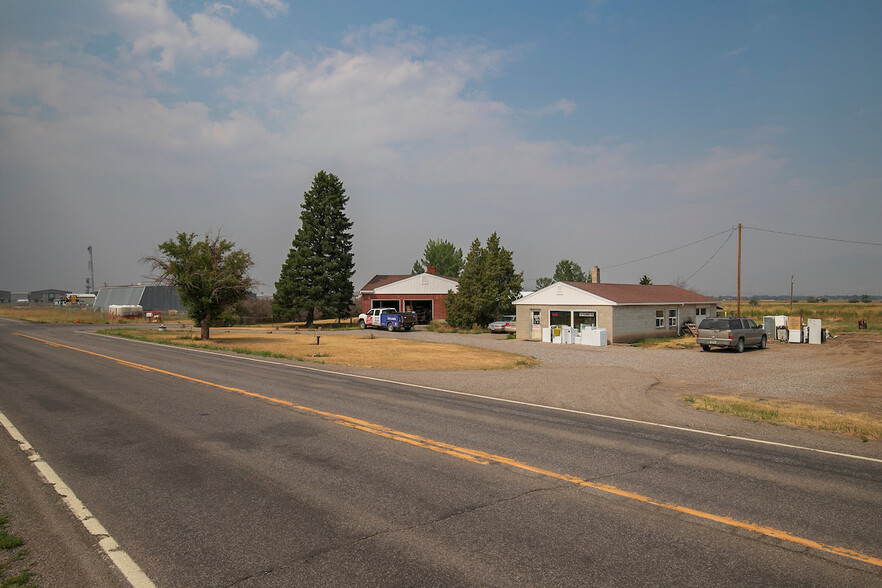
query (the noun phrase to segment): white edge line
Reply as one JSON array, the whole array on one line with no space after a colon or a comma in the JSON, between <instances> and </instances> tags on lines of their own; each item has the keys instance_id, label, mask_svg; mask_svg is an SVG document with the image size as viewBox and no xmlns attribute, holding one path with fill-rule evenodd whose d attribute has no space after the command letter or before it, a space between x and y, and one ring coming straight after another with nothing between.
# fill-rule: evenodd
<instances>
[{"instance_id":1,"label":"white edge line","mask_svg":"<svg viewBox=\"0 0 882 588\"><path fill-rule=\"evenodd\" d=\"M86 331L76 331L80 333L126 341L175 349L267 364L290 368L396 385L449 394L554 411L667 429L715 437L798 450L873 462L882 463L882 459L789 444L673 425L659 423L559 407L545 405L466 392L433 387L357 374L353 374L309 366L284 363L237 354L233 355L216 351L130 339Z\"/></svg>"},{"instance_id":2,"label":"white edge line","mask_svg":"<svg viewBox=\"0 0 882 588\"><path fill-rule=\"evenodd\" d=\"M44 482L52 486L72 513L84 526L88 532L96 538L103 551L107 555L134 588L155 588L155 585L125 551L121 549L119 545L66 484L39 455L7 417L0 410L0 422L12 438L26 454L35 467Z\"/></svg>"}]
</instances>

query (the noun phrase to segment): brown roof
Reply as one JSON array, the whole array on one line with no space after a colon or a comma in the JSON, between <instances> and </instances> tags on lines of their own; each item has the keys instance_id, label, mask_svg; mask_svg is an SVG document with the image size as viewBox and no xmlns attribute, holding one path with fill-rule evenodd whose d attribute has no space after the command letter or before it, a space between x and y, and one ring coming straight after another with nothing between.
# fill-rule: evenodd
<instances>
[{"instance_id":1,"label":"brown roof","mask_svg":"<svg viewBox=\"0 0 882 588\"><path fill-rule=\"evenodd\" d=\"M361 289L361 292L369 292L374 290L377 288L412 277L420 274L389 275L377 274ZM454 277L438 276L449 280L458 282L458 279Z\"/></svg>"},{"instance_id":2,"label":"brown roof","mask_svg":"<svg viewBox=\"0 0 882 588\"><path fill-rule=\"evenodd\" d=\"M717 303L716 299L701 295L686 289L670 285L650 285L572 282L563 282L569 285L619 304L649 304L698 303Z\"/></svg>"}]
</instances>

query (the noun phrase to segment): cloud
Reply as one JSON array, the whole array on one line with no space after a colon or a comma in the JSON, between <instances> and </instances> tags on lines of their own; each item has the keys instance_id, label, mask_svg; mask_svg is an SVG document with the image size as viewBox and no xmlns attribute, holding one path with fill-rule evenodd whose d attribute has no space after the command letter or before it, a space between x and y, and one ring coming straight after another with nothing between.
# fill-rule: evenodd
<instances>
[{"instance_id":1,"label":"cloud","mask_svg":"<svg viewBox=\"0 0 882 588\"><path fill-rule=\"evenodd\" d=\"M112 284L139 278L136 260L176 230L200 231L221 225L256 257L260 281L272 285L297 225L299 197L319 168L339 174L350 194L351 217L356 221L356 255L360 273L406 271L425 242L426 221L440 235L464 245L497 229L529 275L548 274L547 265L564 256L602 265L645 255L649 243L671 238L703 219L711 219L708 233L721 229L713 218L743 219L746 210L768 212L779 219L800 210L807 226L828 194L810 181L794 176L787 159L777 153L771 141L787 130L779 125L738 132L739 147L715 146L695 157L673 156L665 163L644 160L640 143L613 136L590 144L529 137L519 126L526 113L483 91L485 79L504 74L512 53L478 40L433 38L427 30L387 21L347 30L338 46L256 59L257 43L233 26L229 6L211 5L182 21L163 1L114 3L114 11L126 24L120 33L135 49L112 62L87 54L73 56L57 44L0 52L0 197L3 208L0 249L38 251L46 241L48 256L13 267L21 275L78 276L60 254L66 244L94 241L96 252L114 252L117 275L97 257ZM185 63L225 76L223 95L176 92L175 76L164 76L165 88L140 70ZM852 207L865 211L860 222L879 218L878 181L850 187ZM574 115L577 104L562 97L528 115ZM381 229L390 209L420 220L391 232ZM252 68L248 77L233 78L225 65L236 58ZM633 268L664 282L661 265L657 271ZM621 239L624 223L637 239ZM697 258L685 276L706 260ZM610 279L628 280L624 272Z\"/></svg>"},{"instance_id":2,"label":"cloud","mask_svg":"<svg viewBox=\"0 0 882 588\"><path fill-rule=\"evenodd\" d=\"M748 50L748 47L744 46L739 48L723 53L726 58L730 57L734 57L739 55L743 53Z\"/></svg>"},{"instance_id":3,"label":"cloud","mask_svg":"<svg viewBox=\"0 0 882 588\"><path fill-rule=\"evenodd\" d=\"M183 60L198 63L205 59L241 59L255 56L259 46L257 39L235 28L225 17L233 11L231 7L221 4L208 5L203 12L191 14L189 25L179 18L169 7L165 0L127 0L111 3L113 11L121 18L125 31L131 36L134 55L150 57L155 52L159 52L159 60L151 59L159 72L168 72L174 70L178 61Z\"/></svg>"},{"instance_id":4,"label":"cloud","mask_svg":"<svg viewBox=\"0 0 882 588\"><path fill-rule=\"evenodd\" d=\"M281 0L236 0L239 2L249 5L258 9L268 18L274 18L289 13L289 8L287 4Z\"/></svg>"},{"instance_id":5,"label":"cloud","mask_svg":"<svg viewBox=\"0 0 882 588\"><path fill-rule=\"evenodd\" d=\"M571 115L576 111L577 105L573 102L566 99L561 99L552 104L535 110L534 114L541 116L557 114Z\"/></svg>"}]
</instances>

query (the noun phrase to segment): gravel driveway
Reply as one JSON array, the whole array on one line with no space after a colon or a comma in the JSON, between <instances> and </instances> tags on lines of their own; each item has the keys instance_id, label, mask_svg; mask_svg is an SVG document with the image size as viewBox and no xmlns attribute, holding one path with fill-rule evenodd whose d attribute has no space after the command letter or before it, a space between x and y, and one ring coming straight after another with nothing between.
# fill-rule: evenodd
<instances>
[{"instance_id":1,"label":"gravel driveway","mask_svg":"<svg viewBox=\"0 0 882 588\"><path fill-rule=\"evenodd\" d=\"M362 369L349 368L345 370L394 380L469 393L681 426L721 429L730 434L758 434L758 430L793 441L792 435L799 432L769 425L750 423L737 418L698 411L684 404L683 394L715 393L800 402L846 411L867 412L882 417L882 340L844 336L822 345L797 345L771 342L766 350L749 349L740 354L730 350L670 349L649 349L615 345L602 348L505 339L504 335L449 334L420 331L393 334L377 331L376 335L473 346L532 356L542 363L533 369L484 371L421 371ZM852 443L851 438L823 433L828 439L834 437ZM878 452L882 453L882 443L873 442Z\"/></svg>"}]
</instances>

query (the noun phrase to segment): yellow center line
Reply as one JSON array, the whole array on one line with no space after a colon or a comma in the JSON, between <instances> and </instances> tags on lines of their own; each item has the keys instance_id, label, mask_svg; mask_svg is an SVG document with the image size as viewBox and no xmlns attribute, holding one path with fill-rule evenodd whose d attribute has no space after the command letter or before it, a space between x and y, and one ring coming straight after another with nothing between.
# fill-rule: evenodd
<instances>
[{"instance_id":1,"label":"yellow center line","mask_svg":"<svg viewBox=\"0 0 882 588\"><path fill-rule=\"evenodd\" d=\"M154 372L251 397L331 420L336 423L358 430L483 465L496 464L504 465L583 487L589 488L707 520L767 536L795 544L882 567L882 559L847 548L826 544L794 535L786 531L661 501L636 493L605 484L593 482L574 476L543 469L505 457L436 441L359 419L299 405L289 401L215 383L77 348L18 333L13 333L54 347L63 348L110 360L124 366L150 372Z\"/></svg>"}]
</instances>

